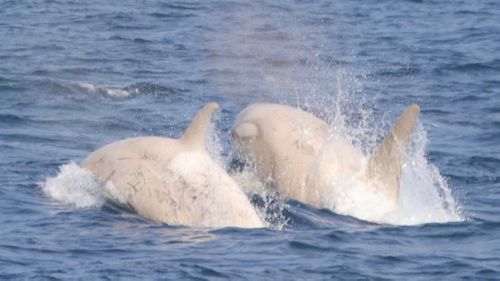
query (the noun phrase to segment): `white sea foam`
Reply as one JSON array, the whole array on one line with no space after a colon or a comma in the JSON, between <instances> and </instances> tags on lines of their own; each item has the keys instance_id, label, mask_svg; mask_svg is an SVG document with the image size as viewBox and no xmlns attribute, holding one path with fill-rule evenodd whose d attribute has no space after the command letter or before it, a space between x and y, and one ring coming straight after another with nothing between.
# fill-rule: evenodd
<instances>
[{"instance_id":1,"label":"white sea foam","mask_svg":"<svg viewBox=\"0 0 500 281\"><path fill-rule=\"evenodd\" d=\"M48 177L45 182L41 183L40 186L42 190L48 197L60 202L68 204L78 208L96 207L100 207L105 201L101 191L101 185L96 180L92 173L81 168L75 162L71 162L59 167L59 173L54 177Z\"/></svg>"},{"instance_id":2,"label":"white sea foam","mask_svg":"<svg viewBox=\"0 0 500 281\"><path fill-rule=\"evenodd\" d=\"M73 206L77 208L101 207L104 204L106 197L120 204L127 205L127 201L125 197L115 189L112 182L100 183L92 173L80 167L73 162L59 166L59 173L53 177L47 177L45 182L38 184L46 196L59 202Z\"/></svg>"}]
</instances>

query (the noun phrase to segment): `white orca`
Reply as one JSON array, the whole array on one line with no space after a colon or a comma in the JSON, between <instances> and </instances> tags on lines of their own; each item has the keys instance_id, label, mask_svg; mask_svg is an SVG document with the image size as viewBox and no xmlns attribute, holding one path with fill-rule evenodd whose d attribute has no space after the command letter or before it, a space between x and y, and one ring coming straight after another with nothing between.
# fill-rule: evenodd
<instances>
[{"instance_id":1,"label":"white orca","mask_svg":"<svg viewBox=\"0 0 500 281\"><path fill-rule=\"evenodd\" d=\"M103 185L110 184L119 193L120 197L140 215L155 221L172 225L181 225L197 227L230 227L257 228L264 227L263 223L245 194L240 187L206 152L204 144L212 115L218 108L217 103L209 103L196 115L189 126L180 139L173 139L161 137L140 137L127 139L107 145L90 154L82 163L82 167L92 172Z\"/></svg>"},{"instance_id":2,"label":"white orca","mask_svg":"<svg viewBox=\"0 0 500 281\"><path fill-rule=\"evenodd\" d=\"M249 162L253 164L260 179L278 191L286 197L306 203L319 208L327 208L335 212L374 222L385 222L384 216L397 208L398 204L401 171L408 140L415 127L420 110L415 103L406 109L382 143L369 158L342 136L329 131L328 124L310 113L286 105L256 103L249 106L239 113L232 129L232 137L241 155Z\"/></svg>"}]
</instances>

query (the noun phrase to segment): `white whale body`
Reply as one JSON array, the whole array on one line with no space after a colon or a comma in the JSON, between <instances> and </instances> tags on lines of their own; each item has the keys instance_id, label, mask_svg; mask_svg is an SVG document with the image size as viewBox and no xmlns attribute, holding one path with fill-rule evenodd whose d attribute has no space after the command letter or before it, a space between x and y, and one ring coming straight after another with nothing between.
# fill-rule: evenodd
<instances>
[{"instance_id":1,"label":"white whale body","mask_svg":"<svg viewBox=\"0 0 500 281\"><path fill-rule=\"evenodd\" d=\"M250 105L238 114L232 129L232 137L238 148L240 155L253 165L260 179L275 189L286 197L306 203L319 208L326 208L338 213L355 217L363 220L382 223L387 222L386 215L398 207L399 190L401 171L405 153L409 138L414 129L420 110L415 103L406 109L382 143L371 156L367 157L344 137L329 130L328 124L312 114L299 109L283 105L258 103Z\"/></svg>"},{"instance_id":2,"label":"white whale body","mask_svg":"<svg viewBox=\"0 0 500 281\"><path fill-rule=\"evenodd\" d=\"M230 227L257 228L265 226L245 194L237 183L218 165L212 159L205 150L204 143L212 115L218 108L217 103L209 103L197 114L183 135L180 139L173 139L161 137L140 137L127 139L107 145L90 154L83 162L81 166L95 175L102 184L111 184L123 200L140 215L152 220L162 223L198 227Z\"/></svg>"}]
</instances>

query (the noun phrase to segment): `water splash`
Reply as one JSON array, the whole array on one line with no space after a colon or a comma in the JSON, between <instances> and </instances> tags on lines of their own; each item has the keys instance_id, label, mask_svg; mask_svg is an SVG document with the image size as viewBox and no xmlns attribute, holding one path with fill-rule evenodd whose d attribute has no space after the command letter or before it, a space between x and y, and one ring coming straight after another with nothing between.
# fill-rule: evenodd
<instances>
[{"instance_id":1,"label":"water splash","mask_svg":"<svg viewBox=\"0 0 500 281\"><path fill-rule=\"evenodd\" d=\"M46 196L59 202L73 206L77 208L99 208L105 203L106 197L125 206L127 205L127 201L125 197L115 189L111 182L107 182L103 186L92 173L80 167L73 162L59 166L59 173L54 177L48 177L45 182L39 183L39 186Z\"/></svg>"},{"instance_id":2,"label":"water splash","mask_svg":"<svg viewBox=\"0 0 500 281\"><path fill-rule=\"evenodd\" d=\"M371 154L380 143L394 122L389 117L391 111L386 111L379 116L375 116L375 111L378 95L368 96L360 80L337 64L315 68L322 73L308 83L298 86L308 88L305 95L296 95L298 105L315 114L329 123L331 132L345 138L367 157ZM424 127L420 124L412 136L402 172L400 191L400 202L397 209L385 215L381 220L388 223L399 225L410 225L437 222L450 222L463 220L460 206L454 199L450 188L435 166L426 160L428 142L427 135ZM351 190L342 196L355 196L359 186L354 183L348 183L343 187ZM342 200L338 198L332 198L337 205L352 202L349 198ZM367 204L366 208L356 207L360 211L366 213L370 207ZM329 77L328 82L316 80L320 77ZM332 197L341 196L338 194L332 194ZM303 93L304 89L296 91ZM344 209L350 209L346 204ZM316 89L321 87L321 91Z\"/></svg>"},{"instance_id":3,"label":"water splash","mask_svg":"<svg viewBox=\"0 0 500 281\"><path fill-rule=\"evenodd\" d=\"M220 115L216 112L214 115L212 120L209 125L208 130L207 137L205 141L205 147L207 151L210 156L216 163L222 167L227 167L227 159L223 155L223 148L222 143L220 137L218 133L219 129L217 125Z\"/></svg>"},{"instance_id":4,"label":"water splash","mask_svg":"<svg viewBox=\"0 0 500 281\"><path fill-rule=\"evenodd\" d=\"M60 202L73 206L77 208L100 207L104 204L105 200L101 192L101 186L90 172L80 168L74 161L59 167L59 173L54 177L48 177L45 182L38 184L46 196Z\"/></svg>"},{"instance_id":5,"label":"water splash","mask_svg":"<svg viewBox=\"0 0 500 281\"><path fill-rule=\"evenodd\" d=\"M268 190L257 178L254 173L248 170L248 166L240 172L229 173L230 175L250 198L261 220L265 222L266 226L272 229L279 230L283 229L287 224L288 226L289 219L284 216L284 209L287 207L282 198L280 198L278 194ZM225 157L224 150L220 137L218 128L219 114L216 114L209 127L207 139L205 143L206 150L215 162L226 170L230 170L231 159L231 155Z\"/></svg>"},{"instance_id":6,"label":"water splash","mask_svg":"<svg viewBox=\"0 0 500 281\"><path fill-rule=\"evenodd\" d=\"M436 223L463 221L464 219L460 205L455 200L452 195L451 189L446 180L440 173L437 167L430 163L426 160L428 141L427 134L424 128L420 124L414 133L402 172L400 192L400 205L398 209L387 216L387 220L396 224L408 225L438 222Z\"/></svg>"},{"instance_id":7,"label":"water splash","mask_svg":"<svg viewBox=\"0 0 500 281\"><path fill-rule=\"evenodd\" d=\"M263 191L265 192L257 193L253 194L252 199L252 203L256 209L257 212L266 225L266 227L276 230L281 230L290 224L290 217L285 216L285 211L289 208L288 204L284 203L284 199L278 193L271 191Z\"/></svg>"},{"instance_id":8,"label":"water splash","mask_svg":"<svg viewBox=\"0 0 500 281\"><path fill-rule=\"evenodd\" d=\"M230 174L233 179L240 185L244 192L251 195L252 205L255 207L258 214L268 227L275 230L280 230L289 225L290 219L285 215L285 211L288 207L284 200L280 195L273 191L268 189L257 177L252 168L247 166L241 171L235 172Z\"/></svg>"}]
</instances>

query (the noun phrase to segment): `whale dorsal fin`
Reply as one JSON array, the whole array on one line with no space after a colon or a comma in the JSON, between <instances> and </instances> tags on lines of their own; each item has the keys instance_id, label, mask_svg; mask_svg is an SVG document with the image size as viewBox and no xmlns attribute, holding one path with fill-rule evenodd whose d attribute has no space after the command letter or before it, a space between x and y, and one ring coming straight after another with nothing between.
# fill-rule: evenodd
<instances>
[{"instance_id":1,"label":"whale dorsal fin","mask_svg":"<svg viewBox=\"0 0 500 281\"><path fill-rule=\"evenodd\" d=\"M375 182L378 189L396 201L399 196L399 185L403 158L408 142L410 136L414 130L415 126L420 110L417 104L411 104L403 113L385 138L383 142L371 156L368 163L367 174L368 178Z\"/></svg>"},{"instance_id":2,"label":"whale dorsal fin","mask_svg":"<svg viewBox=\"0 0 500 281\"><path fill-rule=\"evenodd\" d=\"M181 142L195 149L204 150L204 144L208 131L211 120L214 113L220 106L216 103L208 103L199 111L193 119L188 127L180 139Z\"/></svg>"}]
</instances>

